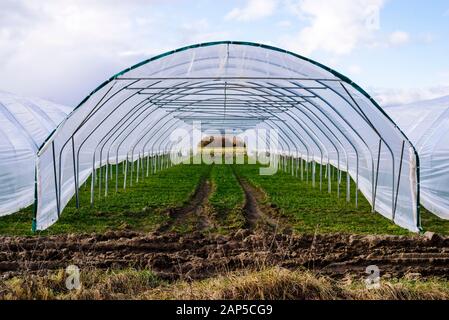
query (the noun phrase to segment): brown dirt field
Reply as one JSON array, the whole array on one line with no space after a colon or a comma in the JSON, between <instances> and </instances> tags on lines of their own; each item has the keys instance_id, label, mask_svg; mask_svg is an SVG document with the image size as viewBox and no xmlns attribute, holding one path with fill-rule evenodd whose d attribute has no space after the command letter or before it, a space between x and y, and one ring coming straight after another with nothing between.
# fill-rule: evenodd
<instances>
[{"instance_id":1,"label":"brown dirt field","mask_svg":"<svg viewBox=\"0 0 449 320\"><path fill-rule=\"evenodd\" d=\"M380 268L381 276L387 278L410 275L421 278L441 277L449 279L449 238L436 235L418 236L369 236L340 234L326 235L293 235L277 209L264 204L264 193L237 176L246 197L244 209L246 228L227 235L213 234L208 230L214 222L207 203L212 189L207 174L200 183L191 200L185 207L171 210L169 214L171 219L154 233L148 234L126 231L108 232L104 234L68 235L37 237L0 237L0 280L27 274L45 274L49 271L63 269L72 263L83 269L151 269L160 277L167 280L190 280L203 279L240 270L259 270L275 266L295 270L304 268L316 273L338 279L350 275L366 277L365 271L368 266L375 265ZM193 219L196 230L185 235L170 231L175 227Z\"/></svg>"},{"instance_id":2,"label":"brown dirt field","mask_svg":"<svg viewBox=\"0 0 449 320\"><path fill-rule=\"evenodd\" d=\"M336 278L340 278L348 274L365 276L365 268L370 265L376 265L380 268L382 277L400 277L410 274L418 274L419 278L436 277L449 278L449 238L434 236L432 238L396 236L360 236L336 234L332 235L290 235L259 232L255 234L248 230L240 230L230 235L205 235L198 232L183 236L174 233L166 234L142 234L131 232L110 232L103 235L74 235L26 238L12 237L0 237L0 274L3 279L24 273L40 273L63 268L72 263L82 268L112 269L135 268L150 268L160 277L168 280L183 279L201 279L232 271L273 266L278 266L293 270L300 268L306 268L320 274Z\"/></svg>"}]
</instances>

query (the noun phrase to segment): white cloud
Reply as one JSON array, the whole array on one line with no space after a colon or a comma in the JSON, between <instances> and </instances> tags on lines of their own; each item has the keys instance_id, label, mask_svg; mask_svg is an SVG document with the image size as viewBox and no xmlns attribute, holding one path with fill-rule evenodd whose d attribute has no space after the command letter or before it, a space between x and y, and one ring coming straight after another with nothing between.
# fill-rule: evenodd
<instances>
[{"instance_id":1,"label":"white cloud","mask_svg":"<svg viewBox=\"0 0 449 320\"><path fill-rule=\"evenodd\" d=\"M226 21L227 20L248 21L252 21L260 19L265 18L272 15L277 7L278 3L278 0L247 0L246 4L243 8L239 7L232 9L225 17Z\"/></svg>"},{"instance_id":2,"label":"white cloud","mask_svg":"<svg viewBox=\"0 0 449 320\"><path fill-rule=\"evenodd\" d=\"M349 70L349 73L353 75L360 75L362 72L362 68L358 65L351 65L348 70Z\"/></svg>"},{"instance_id":3,"label":"white cloud","mask_svg":"<svg viewBox=\"0 0 449 320\"><path fill-rule=\"evenodd\" d=\"M192 44L210 41L226 40L229 36L228 31L210 31L211 29L210 25L207 19L201 19L199 20L183 24L179 29L179 34L183 36L181 36L182 42L188 44Z\"/></svg>"},{"instance_id":4,"label":"white cloud","mask_svg":"<svg viewBox=\"0 0 449 320\"><path fill-rule=\"evenodd\" d=\"M298 0L300 1L289 2L291 10L302 20L306 21L309 24L297 34L284 37L281 41L285 46L302 53L308 55L315 51L320 50L341 55L350 53L361 43L371 41L372 36L380 27L380 12L384 4L385 0Z\"/></svg>"},{"instance_id":5,"label":"white cloud","mask_svg":"<svg viewBox=\"0 0 449 320\"><path fill-rule=\"evenodd\" d=\"M424 87L395 89L391 88L372 88L368 90L381 106L390 106L406 104L421 101L434 99L449 95L449 70L437 73L434 77L440 85Z\"/></svg>"},{"instance_id":6,"label":"white cloud","mask_svg":"<svg viewBox=\"0 0 449 320\"><path fill-rule=\"evenodd\" d=\"M410 36L407 32L401 31L395 31L389 35L389 44L393 46L400 46L406 44L410 41Z\"/></svg>"},{"instance_id":7,"label":"white cloud","mask_svg":"<svg viewBox=\"0 0 449 320\"><path fill-rule=\"evenodd\" d=\"M442 72L441 70L437 76L439 78L439 82L445 85L449 86L449 70L443 70Z\"/></svg>"},{"instance_id":8,"label":"white cloud","mask_svg":"<svg viewBox=\"0 0 449 320\"><path fill-rule=\"evenodd\" d=\"M378 88L373 88L369 90L374 98L380 105L384 107L396 105L406 104L414 102L433 99L449 95L449 86L436 86L424 88L426 87L404 89Z\"/></svg>"},{"instance_id":9,"label":"white cloud","mask_svg":"<svg viewBox=\"0 0 449 320\"><path fill-rule=\"evenodd\" d=\"M277 25L278 27L283 28L288 28L292 26L292 22L289 20L282 20L277 23Z\"/></svg>"},{"instance_id":10,"label":"white cloud","mask_svg":"<svg viewBox=\"0 0 449 320\"><path fill-rule=\"evenodd\" d=\"M436 38L435 34L427 32L423 33L419 33L417 38L421 43L426 44L430 44L434 42L435 42Z\"/></svg>"},{"instance_id":11,"label":"white cloud","mask_svg":"<svg viewBox=\"0 0 449 320\"><path fill-rule=\"evenodd\" d=\"M42 1L10 0L1 0L0 21L0 89L25 95L38 96L66 104L76 105L91 91L106 79L121 70L149 57L191 43L214 39L220 35L210 32L208 22L201 20L194 25L188 26L179 21L178 28L173 28L172 22L154 8L160 0L136 0L132 1L104 0L93 1L83 0L67 0L63 1L51 0Z\"/></svg>"},{"instance_id":12,"label":"white cloud","mask_svg":"<svg viewBox=\"0 0 449 320\"><path fill-rule=\"evenodd\" d=\"M13 18L8 21L0 20L0 57L2 61L0 68L0 88L21 94L44 97L64 103L75 104L106 78L123 68L126 63L131 63L126 59L118 59L113 57L124 49L132 50L137 47L133 43L141 34L133 35L131 31L134 20L126 17L131 14L131 9L116 1L110 2L100 1L94 2L69 0L64 2L56 1L14 1L14 6L9 6L8 11Z\"/></svg>"},{"instance_id":13,"label":"white cloud","mask_svg":"<svg viewBox=\"0 0 449 320\"><path fill-rule=\"evenodd\" d=\"M100 83L113 74L148 57L185 45L201 42L245 37L251 35L248 40L281 46L306 55L318 50L332 53L324 56L326 64L336 68L344 64L339 61L347 58L343 54L349 53L361 45L367 45L378 39L382 46L390 46L388 34L379 35L376 14L383 8L384 0L250 0L228 13L228 19L234 19L225 25L232 27L235 21L249 21L259 19L282 12L282 15L274 17L274 27L284 27L284 32L293 31L299 17L305 28L292 35L284 37L282 41L253 29L250 23L244 28L224 28L221 24L226 22L202 19L202 15L212 17L208 13L194 12L194 17L175 8L170 14L156 6L157 2L165 4L167 0L135 0L131 1L113 0L67 0L63 1L53 0L38 1L16 0L0 0L0 89L26 95L38 96L64 103L75 105ZM411 93L399 91L390 94L388 99L404 100ZM348 74L357 75L363 70L358 66L348 64ZM448 78L441 76L439 83L449 85ZM423 35L423 41L432 37ZM417 34L412 40L419 39Z\"/></svg>"}]
</instances>

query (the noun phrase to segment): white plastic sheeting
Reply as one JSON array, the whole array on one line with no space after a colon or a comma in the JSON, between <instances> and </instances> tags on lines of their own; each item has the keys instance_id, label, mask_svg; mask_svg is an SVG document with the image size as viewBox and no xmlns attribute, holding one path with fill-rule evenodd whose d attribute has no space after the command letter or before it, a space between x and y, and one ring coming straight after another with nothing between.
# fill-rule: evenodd
<instances>
[{"instance_id":1,"label":"white plastic sheeting","mask_svg":"<svg viewBox=\"0 0 449 320\"><path fill-rule=\"evenodd\" d=\"M71 108L40 99L20 97L9 93L0 92L0 216L8 215L34 203L35 167L37 151L49 135L71 110Z\"/></svg>"},{"instance_id":2,"label":"white plastic sheeting","mask_svg":"<svg viewBox=\"0 0 449 320\"><path fill-rule=\"evenodd\" d=\"M420 186L421 196L421 203L430 211L444 219L449 219L449 96L441 98L404 105L384 108L405 132L417 149L420 159L420 164L421 182Z\"/></svg>"},{"instance_id":3,"label":"white plastic sheeting","mask_svg":"<svg viewBox=\"0 0 449 320\"><path fill-rule=\"evenodd\" d=\"M362 89L340 74L320 64L284 50L252 43L234 42L216 42L182 48L150 59L117 74L92 92L58 128L39 152L38 165L38 201L36 221L36 229L45 229L57 220L63 209L79 187L97 168L130 159L166 152L171 147L170 134L176 128L188 128L192 120L201 120L204 129L235 129L264 128L278 130L280 142L277 152L325 164L331 164L349 173L375 210L399 225L413 231L419 231L418 193L417 186L418 177L417 156L411 143L370 97ZM348 194L349 200L354 201L355 194ZM91 191L100 192L101 185ZM109 170L102 170L104 179Z\"/></svg>"}]
</instances>

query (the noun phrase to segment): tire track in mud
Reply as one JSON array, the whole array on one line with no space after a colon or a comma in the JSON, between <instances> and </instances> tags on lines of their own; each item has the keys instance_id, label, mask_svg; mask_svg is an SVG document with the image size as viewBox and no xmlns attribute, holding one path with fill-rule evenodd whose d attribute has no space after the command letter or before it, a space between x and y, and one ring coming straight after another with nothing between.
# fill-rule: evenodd
<instances>
[{"instance_id":1,"label":"tire track in mud","mask_svg":"<svg viewBox=\"0 0 449 320\"><path fill-rule=\"evenodd\" d=\"M274 219L273 216L275 215L279 216L279 213L273 208L262 204L265 196L262 192L252 185L245 179L236 173L235 169L232 165L232 171L245 194L245 203L243 210L246 221L245 228L253 231L259 229L273 231L279 231L281 227L283 232L292 232L284 226L281 226L281 219Z\"/></svg>"},{"instance_id":2,"label":"tire track in mud","mask_svg":"<svg viewBox=\"0 0 449 320\"><path fill-rule=\"evenodd\" d=\"M160 226L157 230L158 233L168 232L173 227L185 223L189 223L188 219L192 218L196 221L195 226L196 230L203 231L210 227L212 223L209 215L210 207L208 203L208 200L211 194L212 190L210 179L211 168L209 168L200 181L198 186L188 204L182 207L170 209L168 213L170 220Z\"/></svg>"},{"instance_id":3,"label":"tire track in mud","mask_svg":"<svg viewBox=\"0 0 449 320\"><path fill-rule=\"evenodd\" d=\"M366 278L366 266L377 265L380 269L382 277L399 277L412 274L421 278L440 277L449 279L449 237L387 236L370 236L335 234L325 235L291 235L262 232L255 234L248 230L240 230L228 235L205 235L198 232L183 236L173 233L160 235L154 234L146 234L124 231L103 234L38 237L0 237L0 281L29 273L47 275L48 271L63 269L72 264L77 265L83 273L93 269L151 269L157 275L165 280L192 279L202 279L233 271L276 266L287 268L291 270L306 268L320 274L340 279L349 274Z\"/></svg>"}]
</instances>

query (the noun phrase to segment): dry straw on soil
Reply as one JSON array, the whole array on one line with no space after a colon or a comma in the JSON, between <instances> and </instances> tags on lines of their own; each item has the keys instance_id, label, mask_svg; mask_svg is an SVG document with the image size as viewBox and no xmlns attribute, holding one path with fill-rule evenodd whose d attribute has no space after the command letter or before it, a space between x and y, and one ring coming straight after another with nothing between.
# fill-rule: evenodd
<instances>
[{"instance_id":1,"label":"dry straw on soil","mask_svg":"<svg viewBox=\"0 0 449 320\"><path fill-rule=\"evenodd\" d=\"M284 299L315 300L356 299L372 300L449 299L449 285L444 281L427 279L424 283L418 280L399 280L383 281L380 288L368 290L362 281L349 278L337 281L323 276L315 275L310 272L301 270L291 271L281 268L270 268L260 271L251 271L231 273L213 278L193 282L179 281L172 283L160 281L149 271L140 271L130 270L114 272L93 270L83 276L81 289L68 291L65 287L65 272L61 271L43 276L33 275L14 278L0 282L0 299L7 299L264 299L271 300Z\"/></svg>"}]
</instances>

